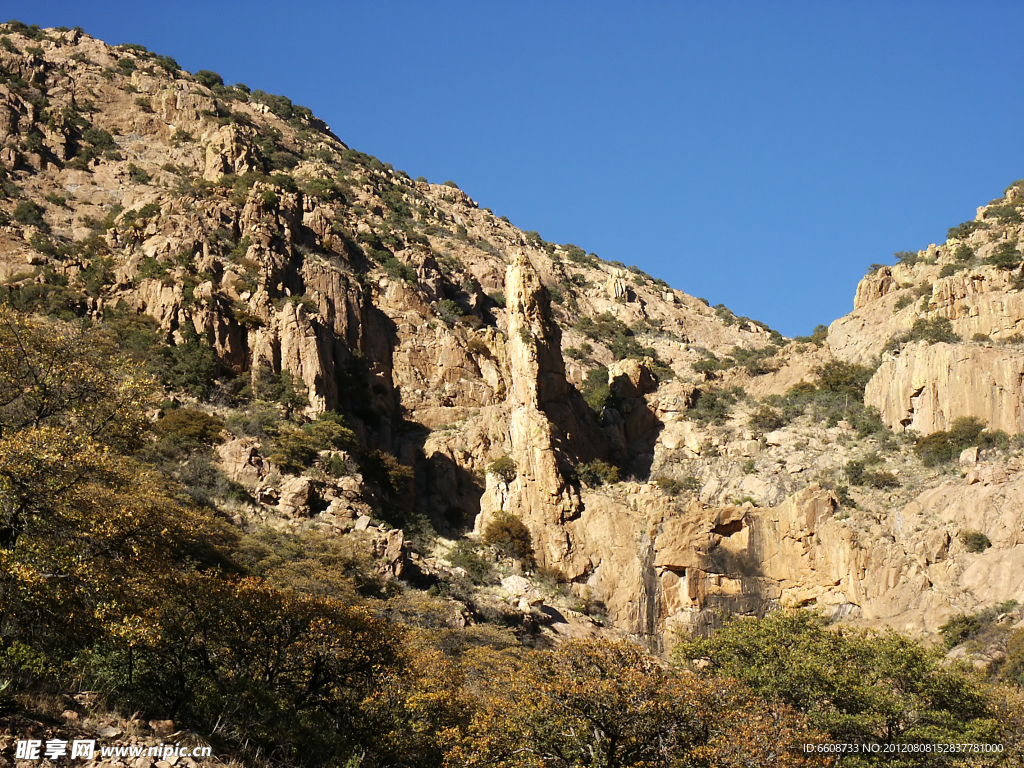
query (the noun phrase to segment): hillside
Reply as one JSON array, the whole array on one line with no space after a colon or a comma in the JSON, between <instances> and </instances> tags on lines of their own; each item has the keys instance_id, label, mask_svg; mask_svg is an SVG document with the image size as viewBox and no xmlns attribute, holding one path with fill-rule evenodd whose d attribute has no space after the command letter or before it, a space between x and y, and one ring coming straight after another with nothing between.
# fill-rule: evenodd
<instances>
[{"instance_id":1,"label":"hillside","mask_svg":"<svg viewBox=\"0 0 1024 768\"><path fill-rule=\"evenodd\" d=\"M185 721L227 753L316 764L328 755L373 765L494 764L502 732L534 732L502 719L548 679L572 688L573 675L599 657L613 674L651 681L650 702L684 694L707 704L700 717L747 712L757 739L779 727L790 734L838 734L834 720L807 717L807 702L785 699L780 721L759 731L773 700L736 670L707 684L666 671L622 639L666 658L686 632L706 637L730 616L792 616L778 609L811 607L864 644L843 649L867 664L881 651L860 629L893 629L984 656L990 678L1020 682L1020 603L1024 603L1021 183L917 254L875 268L860 282L852 311L808 338L793 339L573 244L552 244L481 207L453 182L430 184L347 146L311 110L131 45L111 47L79 30L39 30L10 22L0 37L0 672L25 689L88 679L124 709ZM996 738L994 700L971 699L958 721L978 737ZM708 730L707 754L726 755L727 717ZM268 703L257 718L224 709L227 700ZM780 631L806 634L808 644L833 642L797 619ZM693 645L690 659L713 658L716 648ZM812 764L794 752L774 764Z\"/></svg>"}]
</instances>

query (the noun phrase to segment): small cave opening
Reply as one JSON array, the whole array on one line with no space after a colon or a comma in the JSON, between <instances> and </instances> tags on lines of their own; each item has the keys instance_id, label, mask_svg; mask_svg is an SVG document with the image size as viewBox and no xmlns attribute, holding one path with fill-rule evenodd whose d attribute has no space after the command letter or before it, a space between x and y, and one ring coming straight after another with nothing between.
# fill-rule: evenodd
<instances>
[{"instance_id":1,"label":"small cave opening","mask_svg":"<svg viewBox=\"0 0 1024 768\"><path fill-rule=\"evenodd\" d=\"M739 532L743 527L743 520L736 520L727 523L719 524L713 527L711 531L712 534L727 537Z\"/></svg>"}]
</instances>

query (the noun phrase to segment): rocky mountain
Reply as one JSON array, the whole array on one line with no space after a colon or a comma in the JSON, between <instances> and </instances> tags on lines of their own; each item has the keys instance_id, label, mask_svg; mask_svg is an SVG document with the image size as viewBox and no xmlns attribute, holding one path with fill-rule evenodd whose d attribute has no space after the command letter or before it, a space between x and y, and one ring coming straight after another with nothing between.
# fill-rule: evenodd
<instances>
[{"instance_id":1,"label":"rocky mountain","mask_svg":"<svg viewBox=\"0 0 1024 768\"><path fill-rule=\"evenodd\" d=\"M857 288L853 311L805 339L788 340L764 325L674 289L634 267L604 261L574 245L550 243L481 207L452 182L429 184L349 147L309 111L280 96L225 83L213 72L184 73L172 59L135 46L112 47L79 31L8 28L0 40L1 298L14 309L115 328L126 348L152 337L164 351L163 383L174 396L153 419L192 409L224 420L216 467L241 493L212 500L240 526L265 525L360 537L384 571L415 586L465 574L453 555L515 518L528 530L534 556L517 558L513 580L481 588L497 600L566 634L613 630L665 650L674 630L711 627L723 612L762 615L776 605L816 606L834 618L930 634L953 615L1024 596L1022 432L1022 185L1018 183L939 244L873 270ZM923 438L950 432L965 416L984 421L950 462L926 462ZM352 439L296 445L328 421L333 414ZM561 597L540 594L540 582L565 584ZM453 622L481 621L465 605Z\"/></svg>"}]
</instances>

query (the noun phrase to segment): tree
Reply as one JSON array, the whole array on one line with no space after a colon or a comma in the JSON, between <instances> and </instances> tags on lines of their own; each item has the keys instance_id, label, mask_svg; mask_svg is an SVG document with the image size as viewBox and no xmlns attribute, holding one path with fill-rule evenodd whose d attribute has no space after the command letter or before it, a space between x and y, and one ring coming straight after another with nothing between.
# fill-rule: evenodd
<instances>
[{"instance_id":1,"label":"tree","mask_svg":"<svg viewBox=\"0 0 1024 768\"><path fill-rule=\"evenodd\" d=\"M669 670L637 646L626 642L570 641L551 652L536 652L523 659L490 652L469 660L465 669L475 708L471 722L458 737L453 736L446 766L506 766L510 768L572 768L579 766L610 768L669 766L786 766L819 764L790 747L809 735L802 719L785 706L767 707L734 681L698 677Z\"/></svg>"},{"instance_id":2,"label":"tree","mask_svg":"<svg viewBox=\"0 0 1024 768\"><path fill-rule=\"evenodd\" d=\"M813 614L803 611L775 611L763 619L734 619L710 638L685 641L675 651L677 658L690 663L701 662L706 673L734 676L764 697L776 698L807 714L812 725L827 733L835 742L871 741L892 743L998 741L998 727L987 705L980 683L967 669L943 664L943 653L891 632L883 635L829 629ZM887 765L934 765L934 755L915 754L890 761L891 755L872 758L856 757L843 765L858 765L857 759L884 759Z\"/></svg>"}]
</instances>

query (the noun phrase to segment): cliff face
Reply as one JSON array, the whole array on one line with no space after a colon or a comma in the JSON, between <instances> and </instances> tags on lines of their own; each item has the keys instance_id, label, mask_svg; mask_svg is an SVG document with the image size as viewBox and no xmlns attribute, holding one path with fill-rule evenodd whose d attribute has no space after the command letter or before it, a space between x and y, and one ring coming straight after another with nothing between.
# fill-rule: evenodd
<instances>
[{"instance_id":1,"label":"cliff face","mask_svg":"<svg viewBox=\"0 0 1024 768\"><path fill-rule=\"evenodd\" d=\"M832 323L826 344L789 343L760 324L707 304L640 272L518 230L453 187L418 181L346 146L319 120L284 98L196 79L137 47L115 49L77 31L53 32L41 42L10 34L15 50L0 49L0 138L5 200L0 201L0 275L6 300L25 310L98 321L149 318L170 348L213 350L220 372L206 403L251 417L262 392L288 384L301 395L291 404L309 419L330 410L342 413L365 455L383 456L412 477L402 488L336 450L348 473L289 473L274 465L258 435L237 436L220 447L221 470L251 493L262 513L289 519L314 517L339 532L370 529L374 550L394 576L402 573L408 552L403 533L371 521L421 516L449 539L483 533L499 511L515 513L530 530L538 565L603 603L613 626L660 647L668 629L710 627L717 611L761 614L778 604L815 605L836 616L931 630L953 611L1024 594L1024 586L1002 572L1019 568L1023 548L1008 505L1020 495L1015 467L980 463L965 480L932 477L903 495L867 496L852 517L833 490L844 463L860 457L857 431L847 424L754 428L752 396L782 395L832 358L861 362L884 356L866 394L890 427L929 433L966 414L1012 433L1021 432L1022 369L1014 337L1024 326L1024 301L1009 270L980 263L1020 237L1020 226L978 212L983 228L919 255L919 263L880 269L860 282L853 313ZM946 319L964 340L987 334L989 341L885 346L919 319ZM981 555L966 553L956 534L971 528L988 531L994 547ZM693 366L759 352L770 362L695 373ZM706 419L708 397L734 398L732 417ZM490 473L486 467L505 456L515 473ZM595 481L595 468L614 466L622 477Z\"/></svg>"},{"instance_id":2,"label":"cliff face","mask_svg":"<svg viewBox=\"0 0 1024 768\"><path fill-rule=\"evenodd\" d=\"M857 289L853 312L830 325L828 340L831 351L841 359L862 363L881 358L881 368L869 387L866 402L879 409L886 424L894 429L911 429L923 435L948 428L954 419L965 416L980 418L992 428L1015 434L1021 431L1020 343L1024 337L1024 295L1020 281L1020 250L1024 229L1019 220L1022 201L1019 183L1008 188L1004 197L978 209L977 218L951 231L951 240L905 258L900 265L880 268L863 278ZM929 338L921 323L945 323L946 333Z\"/></svg>"}]
</instances>

